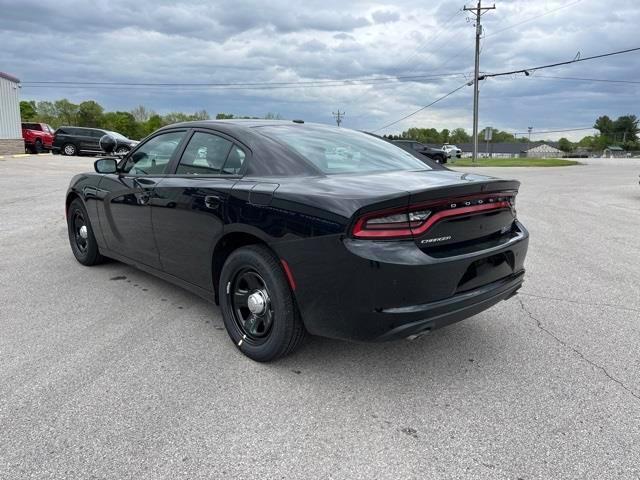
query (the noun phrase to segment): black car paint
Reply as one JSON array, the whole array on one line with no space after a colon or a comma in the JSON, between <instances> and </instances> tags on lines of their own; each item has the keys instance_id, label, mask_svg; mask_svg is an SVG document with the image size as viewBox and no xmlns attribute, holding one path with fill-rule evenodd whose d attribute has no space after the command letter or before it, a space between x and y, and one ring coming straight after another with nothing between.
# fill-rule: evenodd
<instances>
[{"instance_id":1,"label":"black car paint","mask_svg":"<svg viewBox=\"0 0 640 480\"><path fill-rule=\"evenodd\" d=\"M178 128L190 130L170 161L169 172L174 171L188 139L194 130L209 131L229 137L246 152L245 170L239 175L198 176L165 174L156 176L86 173L72 178L66 205L77 195L85 202L101 253L166 279L212 301L223 287L216 285L220 260L227 245L252 241L266 243L289 266L295 282L294 295L304 323L309 333L330 337L365 341L384 340L411 335L466 318L514 294L522 284L529 233L514 217L513 237L484 249L442 258L428 255L414 240L371 241L351 238L350 233L354 220L363 213L444 198L456 198L492 192L517 191L520 183L442 169L362 175L321 175L286 147L255 132L262 122L194 122L163 128L154 135ZM471 283L461 284L468 271L477 268L479 273ZM497 268L482 267L492 261Z\"/></svg>"}]
</instances>

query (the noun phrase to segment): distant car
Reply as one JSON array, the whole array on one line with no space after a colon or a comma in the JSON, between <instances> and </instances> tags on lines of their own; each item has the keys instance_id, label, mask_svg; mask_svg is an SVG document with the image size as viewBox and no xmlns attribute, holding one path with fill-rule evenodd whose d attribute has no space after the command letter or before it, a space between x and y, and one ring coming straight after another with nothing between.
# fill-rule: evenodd
<instances>
[{"instance_id":1,"label":"distant car","mask_svg":"<svg viewBox=\"0 0 640 480\"><path fill-rule=\"evenodd\" d=\"M443 164L447 163L447 159L451 156L448 153L440 149L433 148L419 142L412 140L393 140L393 143L397 145L406 150L411 149L436 161L439 163Z\"/></svg>"},{"instance_id":2,"label":"distant car","mask_svg":"<svg viewBox=\"0 0 640 480\"><path fill-rule=\"evenodd\" d=\"M448 144L444 144L442 148L442 150L446 152L452 157L454 156L458 158L461 158L462 154L462 150L455 145Z\"/></svg>"},{"instance_id":3,"label":"distant car","mask_svg":"<svg viewBox=\"0 0 640 480\"><path fill-rule=\"evenodd\" d=\"M127 153L135 146L139 143L124 136L119 133L103 129L67 126L62 126L55 131L52 148L54 154L72 155L89 154L102 154L104 153L100 146L100 139L106 135L113 137L117 140L116 154L123 155Z\"/></svg>"},{"instance_id":4,"label":"distant car","mask_svg":"<svg viewBox=\"0 0 640 480\"><path fill-rule=\"evenodd\" d=\"M22 122L22 136L25 143L25 148L32 153L40 153L44 151L48 151L52 149L53 135L54 131L47 123L34 123Z\"/></svg>"}]
</instances>

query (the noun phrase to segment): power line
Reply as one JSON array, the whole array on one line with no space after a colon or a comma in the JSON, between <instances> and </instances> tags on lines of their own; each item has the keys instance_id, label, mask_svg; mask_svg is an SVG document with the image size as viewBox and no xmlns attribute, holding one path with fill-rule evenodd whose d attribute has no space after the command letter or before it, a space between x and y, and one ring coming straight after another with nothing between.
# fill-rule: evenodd
<instances>
[{"instance_id":1,"label":"power line","mask_svg":"<svg viewBox=\"0 0 640 480\"><path fill-rule=\"evenodd\" d=\"M481 75L480 79L497 77L516 74L517 73L524 73L530 76L532 71L555 67L563 65L581 62L591 60L638 51L640 50L640 47L608 53L579 59L547 65L539 66L541 67L530 68L507 72ZM428 105L402 118L376 130L374 132L384 129L406 119L444 99L468 85L472 83L466 83Z\"/></svg>"},{"instance_id":2,"label":"power line","mask_svg":"<svg viewBox=\"0 0 640 480\"><path fill-rule=\"evenodd\" d=\"M121 86L122 87L204 87L208 88L225 87L286 87L307 85L312 86L324 86L328 84L333 84L375 82L395 80L411 80L435 78L439 78L451 76L462 76L465 72L453 72L449 73L441 73L421 75L390 76L384 77L362 77L342 79L323 79L303 81L277 82L223 82L201 83L190 82L180 83L153 83L131 82L94 82L72 81L29 81L21 82L22 85L32 87L40 87L52 85L61 86L67 85L75 87L79 86L88 87Z\"/></svg>"},{"instance_id":3,"label":"power line","mask_svg":"<svg viewBox=\"0 0 640 480\"><path fill-rule=\"evenodd\" d=\"M446 94L429 104L397 120L377 129L373 130L372 133L374 133L387 128L400 122L430 107L452 95L470 84L466 83Z\"/></svg>"},{"instance_id":4,"label":"power line","mask_svg":"<svg viewBox=\"0 0 640 480\"><path fill-rule=\"evenodd\" d=\"M525 132L516 132L511 135L515 136L520 135L531 134L535 135L553 133L558 133L578 131L595 130L595 127L581 127L577 128L568 129L552 130L533 130Z\"/></svg>"},{"instance_id":5,"label":"power line","mask_svg":"<svg viewBox=\"0 0 640 480\"><path fill-rule=\"evenodd\" d=\"M639 51L640 51L640 47L618 51L582 58L576 58L572 60L534 67L498 73L491 73L482 75L480 79L492 78L523 73L528 76L530 76L532 72L539 70L577 63L597 59Z\"/></svg>"},{"instance_id":6,"label":"power line","mask_svg":"<svg viewBox=\"0 0 640 480\"><path fill-rule=\"evenodd\" d=\"M462 8L459 8L449 17L445 21L441 23L441 27L431 34L424 38L414 50L413 54L401 63L408 64L412 60L419 55L423 46L429 41L432 48L436 44L440 37L442 32L447 29L450 21L463 12ZM356 97L347 104L351 105L359 103L362 99L370 93L368 89L363 94ZM422 65L418 64L403 73L409 73L414 72L419 69ZM365 112L359 115L351 116L352 120L357 120L369 113ZM439 70L443 65L442 65L433 70ZM446 35L445 38L448 38L452 35Z\"/></svg>"},{"instance_id":7,"label":"power line","mask_svg":"<svg viewBox=\"0 0 640 480\"><path fill-rule=\"evenodd\" d=\"M572 81L597 82L607 83L628 84L640 84L640 81L619 80L607 79L586 78L576 77L549 76L541 75L533 75L529 78L537 79L535 78L546 79L571 80Z\"/></svg>"},{"instance_id":8,"label":"power line","mask_svg":"<svg viewBox=\"0 0 640 480\"><path fill-rule=\"evenodd\" d=\"M524 24L551 14L563 9L568 8L580 3L585 0L579 0L550 10L543 13L515 23L511 24L508 26L485 36L485 38L488 38L508 30Z\"/></svg>"}]
</instances>

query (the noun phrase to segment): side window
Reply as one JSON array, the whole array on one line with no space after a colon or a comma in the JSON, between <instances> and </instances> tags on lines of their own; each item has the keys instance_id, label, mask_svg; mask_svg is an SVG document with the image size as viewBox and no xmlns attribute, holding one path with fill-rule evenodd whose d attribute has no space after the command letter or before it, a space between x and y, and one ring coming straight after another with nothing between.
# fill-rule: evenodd
<instances>
[{"instance_id":1,"label":"side window","mask_svg":"<svg viewBox=\"0 0 640 480\"><path fill-rule=\"evenodd\" d=\"M184 130L177 132L171 132L155 136L136 149L127 159L122 169L123 173L156 175L164 173L173 155L185 134Z\"/></svg>"},{"instance_id":2,"label":"side window","mask_svg":"<svg viewBox=\"0 0 640 480\"><path fill-rule=\"evenodd\" d=\"M195 175L202 174L219 174L226 160L232 146L232 142L219 136L212 134L200 132L195 132L183 154L176 172L178 174L191 174Z\"/></svg>"},{"instance_id":3,"label":"side window","mask_svg":"<svg viewBox=\"0 0 640 480\"><path fill-rule=\"evenodd\" d=\"M88 136L99 139L106 134L103 132L99 130L89 130L88 132Z\"/></svg>"},{"instance_id":4,"label":"side window","mask_svg":"<svg viewBox=\"0 0 640 480\"><path fill-rule=\"evenodd\" d=\"M238 175L240 172L244 163L246 156L245 152L236 145L234 145L223 167L222 172L224 174Z\"/></svg>"}]
</instances>

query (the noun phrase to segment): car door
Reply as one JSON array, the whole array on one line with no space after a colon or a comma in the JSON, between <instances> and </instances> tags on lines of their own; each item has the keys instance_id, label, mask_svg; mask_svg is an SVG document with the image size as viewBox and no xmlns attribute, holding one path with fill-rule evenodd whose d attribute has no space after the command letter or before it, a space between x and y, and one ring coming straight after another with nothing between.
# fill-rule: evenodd
<instances>
[{"instance_id":1,"label":"car door","mask_svg":"<svg viewBox=\"0 0 640 480\"><path fill-rule=\"evenodd\" d=\"M161 266L152 228L150 206L153 202L154 189L165 176L174 157L179 153L179 149L187 133L187 128L160 133L150 138L124 158L117 173L104 176L99 185L101 204L99 208L99 219L108 249L135 261L160 270Z\"/></svg>"},{"instance_id":2,"label":"car door","mask_svg":"<svg viewBox=\"0 0 640 480\"><path fill-rule=\"evenodd\" d=\"M180 158L173 169L175 173L166 177L156 186L151 210L153 227L163 269L167 273L205 289L211 290L212 255L215 242L222 236L226 218L230 191L242 174L249 150L228 136L206 130L194 130Z\"/></svg>"},{"instance_id":3,"label":"car door","mask_svg":"<svg viewBox=\"0 0 640 480\"><path fill-rule=\"evenodd\" d=\"M73 133L75 134L75 142L80 152L90 152L92 148L90 148L92 140L91 135L91 129L81 128L75 128Z\"/></svg>"},{"instance_id":4,"label":"car door","mask_svg":"<svg viewBox=\"0 0 640 480\"><path fill-rule=\"evenodd\" d=\"M100 152L102 151L99 145L100 139L107 133L101 130L91 129L87 129L87 136L85 142L85 146L84 150L95 152Z\"/></svg>"}]
</instances>

